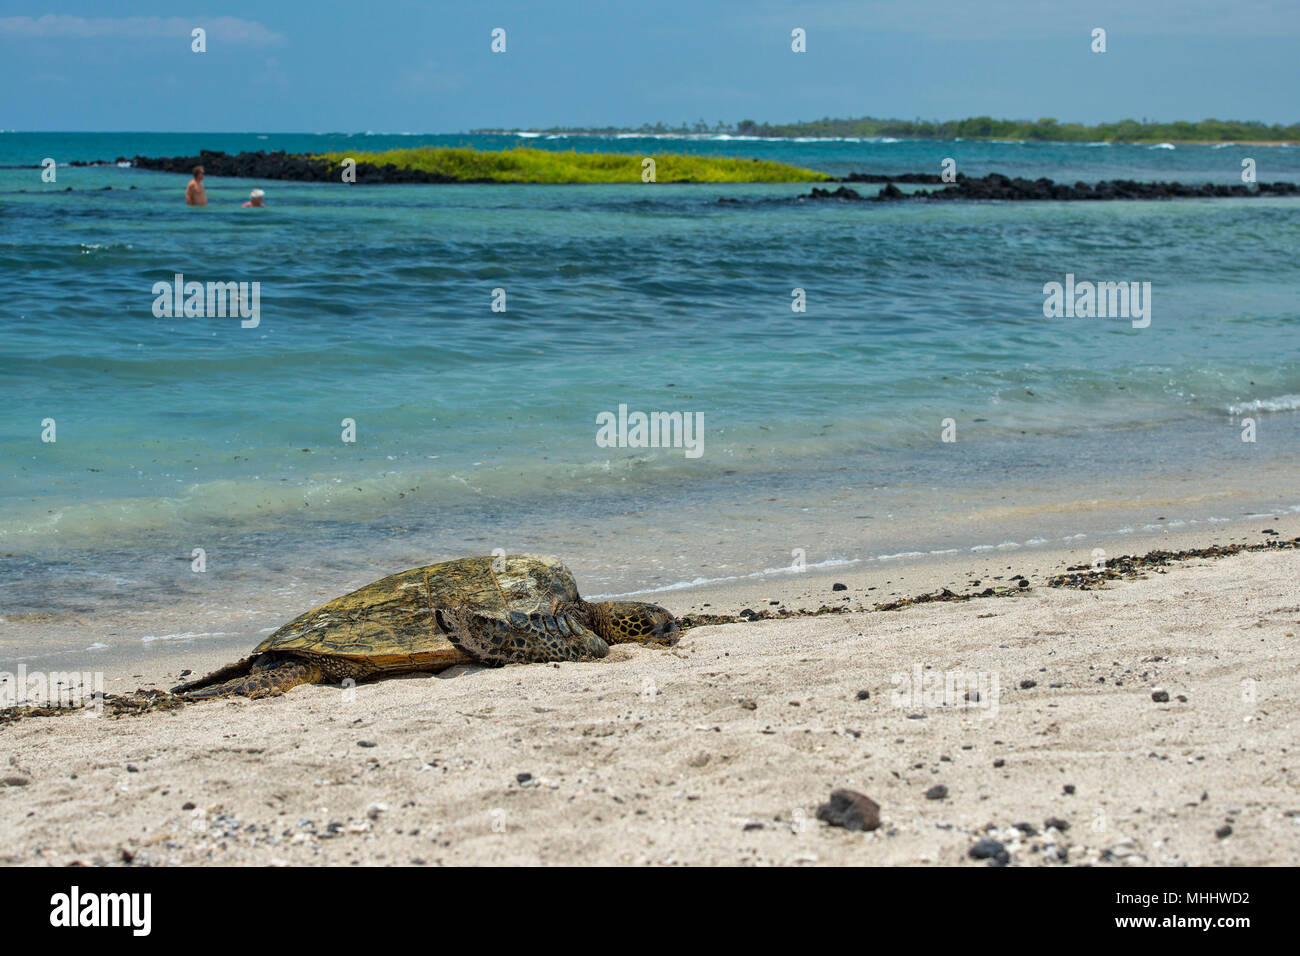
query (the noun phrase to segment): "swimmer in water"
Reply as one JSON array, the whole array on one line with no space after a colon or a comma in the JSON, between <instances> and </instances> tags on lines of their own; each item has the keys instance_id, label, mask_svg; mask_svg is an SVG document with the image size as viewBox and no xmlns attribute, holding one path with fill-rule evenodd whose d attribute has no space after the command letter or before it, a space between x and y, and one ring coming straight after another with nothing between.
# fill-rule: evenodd
<instances>
[{"instance_id":1,"label":"swimmer in water","mask_svg":"<svg viewBox=\"0 0 1300 956\"><path fill-rule=\"evenodd\" d=\"M242 207L265 207L264 198L264 192L261 188L256 188L251 191L249 201L242 204Z\"/></svg>"},{"instance_id":2,"label":"swimmer in water","mask_svg":"<svg viewBox=\"0 0 1300 956\"><path fill-rule=\"evenodd\" d=\"M204 167L200 165L193 168L193 178L187 186L186 191L186 201L189 206L207 206L206 192L202 182L204 178Z\"/></svg>"}]
</instances>

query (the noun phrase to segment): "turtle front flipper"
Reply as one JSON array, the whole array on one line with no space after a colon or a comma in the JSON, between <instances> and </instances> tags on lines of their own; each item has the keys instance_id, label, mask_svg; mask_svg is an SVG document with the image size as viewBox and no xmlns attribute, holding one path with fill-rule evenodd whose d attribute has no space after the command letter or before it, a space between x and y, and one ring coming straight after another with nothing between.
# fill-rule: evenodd
<instances>
[{"instance_id":1,"label":"turtle front flipper","mask_svg":"<svg viewBox=\"0 0 1300 956\"><path fill-rule=\"evenodd\" d=\"M245 658L232 664L228 664L205 676L191 681L185 682L171 688L170 693L178 695L186 694L196 689L219 683L248 674L252 663L256 656Z\"/></svg>"},{"instance_id":2,"label":"turtle front flipper","mask_svg":"<svg viewBox=\"0 0 1300 956\"><path fill-rule=\"evenodd\" d=\"M222 668L202 679L177 686L171 692L193 700L235 695L253 698L277 695L301 684L316 683L325 676L319 666L300 658L282 658L263 663L259 658L250 658Z\"/></svg>"},{"instance_id":3,"label":"turtle front flipper","mask_svg":"<svg viewBox=\"0 0 1300 956\"><path fill-rule=\"evenodd\" d=\"M516 663L539 663L598 659L606 656L610 647L602 638L567 613L553 614L534 612L511 611L498 614L485 614L459 606L435 611L438 624L455 647L479 663L494 666Z\"/></svg>"}]
</instances>

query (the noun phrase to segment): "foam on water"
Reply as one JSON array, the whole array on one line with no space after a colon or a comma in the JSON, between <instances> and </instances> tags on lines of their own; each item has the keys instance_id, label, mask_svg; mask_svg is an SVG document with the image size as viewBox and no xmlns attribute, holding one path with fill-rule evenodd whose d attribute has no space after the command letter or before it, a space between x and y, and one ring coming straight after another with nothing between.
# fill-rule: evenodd
<instances>
[{"instance_id":1,"label":"foam on water","mask_svg":"<svg viewBox=\"0 0 1300 956\"><path fill-rule=\"evenodd\" d=\"M1229 405L1227 411L1232 415L1241 415L1250 412L1267 411L1272 412L1300 410L1300 395L1294 394L1288 394L1265 399L1259 399L1242 403Z\"/></svg>"}]
</instances>

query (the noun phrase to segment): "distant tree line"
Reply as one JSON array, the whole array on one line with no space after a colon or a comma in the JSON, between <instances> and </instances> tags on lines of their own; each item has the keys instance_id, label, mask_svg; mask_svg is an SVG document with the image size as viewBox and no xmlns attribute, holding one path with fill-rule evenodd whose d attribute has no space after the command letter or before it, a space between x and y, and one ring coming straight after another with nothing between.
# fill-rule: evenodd
<instances>
[{"instance_id":1,"label":"distant tree line","mask_svg":"<svg viewBox=\"0 0 1300 956\"><path fill-rule=\"evenodd\" d=\"M661 122L633 127L550 127L536 132L593 135L639 133L649 135L723 134L765 137L886 137L904 139L991 139L1057 141L1211 141L1300 141L1300 123L1288 126L1258 122L1208 119L1197 122L1181 121L1166 123L1128 119L1095 125L1058 122L1054 117L1035 120L1002 120L982 116L959 120L937 121L863 118L849 119L824 118L819 120L780 124L758 123L747 119L733 125L720 121L711 125L702 119L673 126ZM476 130L472 132L506 132L497 130Z\"/></svg>"},{"instance_id":2,"label":"distant tree line","mask_svg":"<svg viewBox=\"0 0 1300 956\"><path fill-rule=\"evenodd\" d=\"M954 121L884 120L866 117L857 119L826 119L788 124L760 124L745 120L736 125L736 134L771 137L804 136L847 137L890 137L904 139L994 139L1056 141L1230 141L1236 140L1289 141L1300 140L1300 123L1287 126L1250 122L1209 119L1198 122L1181 121L1164 123L1128 119L1095 125L1060 123L1054 118L1043 118L1036 121L1002 120L981 116Z\"/></svg>"}]
</instances>

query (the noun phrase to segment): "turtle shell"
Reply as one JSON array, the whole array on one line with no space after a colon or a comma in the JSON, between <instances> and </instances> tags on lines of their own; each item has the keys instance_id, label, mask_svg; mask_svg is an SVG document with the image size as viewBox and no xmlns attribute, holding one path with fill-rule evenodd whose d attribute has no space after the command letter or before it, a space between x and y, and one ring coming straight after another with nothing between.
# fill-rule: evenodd
<instances>
[{"instance_id":1,"label":"turtle shell","mask_svg":"<svg viewBox=\"0 0 1300 956\"><path fill-rule=\"evenodd\" d=\"M469 658L452 645L438 624L435 611L459 606L487 615L503 615L513 610L528 613L580 601L572 573L557 559L532 554L458 559L391 575L300 615L267 637L252 653L276 652L314 657L340 657L361 661L377 672L423 670L469 662Z\"/></svg>"}]
</instances>

